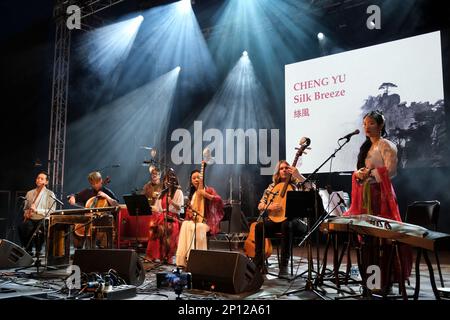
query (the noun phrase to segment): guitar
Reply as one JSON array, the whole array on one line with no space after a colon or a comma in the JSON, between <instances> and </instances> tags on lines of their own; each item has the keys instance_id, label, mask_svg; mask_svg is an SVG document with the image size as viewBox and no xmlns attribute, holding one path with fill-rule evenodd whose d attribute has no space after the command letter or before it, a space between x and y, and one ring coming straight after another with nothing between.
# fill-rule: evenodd
<instances>
[{"instance_id":1,"label":"guitar","mask_svg":"<svg viewBox=\"0 0 450 320\"><path fill-rule=\"evenodd\" d=\"M273 193L277 195L273 198L273 203L277 203L281 205L282 209L277 212L270 212L268 218L274 222L279 223L286 220L285 214L286 204L286 195L287 191L293 191L294 189L291 183L291 174L288 174L286 180L277 184L271 191ZM300 141L300 146L297 150L292 166L296 167L299 158L310 145L310 139L303 137Z\"/></svg>"}]
</instances>

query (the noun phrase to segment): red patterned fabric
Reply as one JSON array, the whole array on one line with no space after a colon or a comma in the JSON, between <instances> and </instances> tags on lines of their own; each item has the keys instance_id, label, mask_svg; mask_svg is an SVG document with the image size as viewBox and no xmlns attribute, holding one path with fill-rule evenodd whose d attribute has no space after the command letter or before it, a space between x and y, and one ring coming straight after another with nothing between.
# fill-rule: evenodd
<instances>
[{"instance_id":1,"label":"red patterned fabric","mask_svg":"<svg viewBox=\"0 0 450 320\"><path fill-rule=\"evenodd\" d=\"M154 212L150 219L149 226L149 239L146 252L147 258L155 260L157 259L161 261L165 260L171 262L170 260L175 254L177 248L180 226L178 218L176 213L168 212ZM166 207L166 195L161 200L161 205L164 210ZM167 220L165 218L167 213Z\"/></svg>"},{"instance_id":2,"label":"red patterned fabric","mask_svg":"<svg viewBox=\"0 0 450 320\"><path fill-rule=\"evenodd\" d=\"M380 177L380 183L373 183L369 185L370 191L370 195L369 199L364 199L364 185L357 181L355 173L352 176L352 190L351 205L348 211L343 214L344 216L365 214L369 214L401 222L401 218L395 193L386 167L380 167L375 169ZM402 266L404 281L410 276L412 268L412 250L410 246L399 243L399 254ZM387 260L390 249L389 244L384 244L381 248L385 253L378 262L383 271L387 269L388 260ZM400 267L396 260L394 264L393 275L391 275L391 281L395 282L399 282L400 276ZM387 282L387 279L382 279L383 284ZM381 278L386 276L384 271ZM370 213L368 207L372 208ZM370 202L369 206L366 205Z\"/></svg>"},{"instance_id":3,"label":"red patterned fabric","mask_svg":"<svg viewBox=\"0 0 450 320\"><path fill-rule=\"evenodd\" d=\"M207 187L205 191L210 194L214 195L214 198L211 200L205 199L205 215L206 223L210 228L210 232L212 235L217 234L220 230L220 225L219 227L220 222L223 218L224 214L223 207L223 202L221 198L217 193L213 187Z\"/></svg>"},{"instance_id":4,"label":"red patterned fabric","mask_svg":"<svg viewBox=\"0 0 450 320\"><path fill-rule=\"evenodd\" d=\"M380 183L374 183L370 184L370 197L372 212L368 212L367 208L364 207L363 193L364 189L364 184L360 184L357 180L354 172L352 176L352 184L351 205L348 211L344 212L344 216L364 214L370 214L397 221L401 221L399 210L395 193L390 179L386 167L381 167L376 169L381 179Z\"/></svg>"}]
</instances>

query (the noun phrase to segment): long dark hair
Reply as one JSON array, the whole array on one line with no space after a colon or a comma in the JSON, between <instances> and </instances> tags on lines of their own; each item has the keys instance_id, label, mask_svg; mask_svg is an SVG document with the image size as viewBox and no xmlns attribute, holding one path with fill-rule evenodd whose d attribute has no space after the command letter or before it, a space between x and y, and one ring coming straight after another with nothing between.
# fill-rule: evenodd
<instances>
[{"instance_id":1,"label":"long dark hair","mask_svg":"<svg viewBox=\"0 0 450 320\"><path fill-rule=\"evenodd\" d=\"M372 143L369 137L366 137L366 138L365 142L361 145L359 155L358 153L357 168L358 169L365 167L365 160L370 149L372 145ZM382 111L380 110L376 110L368 113L363 117L363 121L366 117L369 117L375 120L378 125L382 125L381 133L381 137L386 137L387 133L385 129L385 119Z\"/></svg>"},{"instance_id":2,"label":"long dark hair","mask_svg":"<svg viewBox=\"0 0 450 320\"><path fill-rule=\"evenodd\" d=\"M168 189L167 189L161 193L160 197L162 198L162 196L168 192L169 192L170 198L174 198L173 197L176 191L179 187L179 184L178 179L175 173L172 169L169 169L165 175L163 181L164 188L168 188L167 187L165 184L166 182L170 182L169 183Z\"/></svg>"},{"instance_id":3,"label":"long dark hair","mask_svg":"<svg viewBox=\"0 0 450 320\"><path fill-rule=\"evenodd\" d=\"M194 173L200 173L200 170L196 169L192 171L189 178L189 197L188 195L189 200L192 200L192 198L196 190L195 186L192 183L192 177ZM204 176L203 178L203 184L206 189L206 181Z\"/></svg>"}]
</instances>

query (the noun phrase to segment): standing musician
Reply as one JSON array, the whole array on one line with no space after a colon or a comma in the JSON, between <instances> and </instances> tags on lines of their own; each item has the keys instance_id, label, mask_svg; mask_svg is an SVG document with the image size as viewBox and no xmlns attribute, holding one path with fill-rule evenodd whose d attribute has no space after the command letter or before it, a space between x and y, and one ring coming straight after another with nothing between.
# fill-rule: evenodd
<instances>
[{"instance_id":1,"label":"standing musician","mask_svg":"<svg viewBox=\"0 0 450 320\"><path fill-rule=\"evenodd\" d=\"M282 198L277 190L281 189L285 182L289 183L288 190L298 190L298 185L305 180L304 176L300 174L297 168L290 166L286 160L280 160L275 168L275 172L272 177L272 182L265 191L258 206L258 210L263 211L273 197L273 202L267 207L268 215L263 221L256 224L255 231L255 264L264 272L263 243L263 231L266 238L272 236L276 233L282 233L283 236L281 246L281 257L279 275L286 275L290 253L290 238L293 230L300 230L303 234L306 230L306 226L298 219L288 221L285 216L286 195ZM289 179L289 173L293 177Z\"/></svg>"},{"instance_id":2,"label":"standing musician","mask_svg":"<svg viewBox=\"0 0 450 320\"><path fill-rule=\"evenodd\" d=\"M83 190L69 197L69 204L80 207L100 207L95 203L101 203L101 206L105 207L108 206L118 206L118 202L117 198L114 193L110 189L105 186L100 172L95 171L88 174L88 181L91 187ZM75 247L79 248L83 247L83 239L77 238L76 232L74 242Z\"/></svg>"},{"instance_id":3,"label":"standing musician","mask_svg":"<svg viewBox=\"0 0 450 320\"><path fill-rule=\"evenodd\" d=\"M357 161L357 169L352 176L352 201L349 209L343 216L366 214L378 216L392 220L401 221L396 195L391 180L397 174L397 149L394 143L384 137L388 135L385 129L385 118L382 111L376 110L368 113L363 117L363 123L366 139L361 146ZM389 258L392 248L390 242L367 236L361 239L362 266L365 270L368 265L379 265L381 270L381 286L389 291L393 283L407 280L411 273L412 265L412 251L409 245L399 244L399 252L402 269L401 271L397 260L394 260L394 271L389 279Z\"/></svg>"},{"instance_id":4,"label":"standing musician","mask_svg":"<svg viewBox=\"0 0 450 320\"><path fill-rule=\"evenodd\" d=\"M24 219L23 223L19 225L19 234L22 245L23 245L28 253L32 254L33 243L29 241L38 226L42 229L36 233L34 241L36 252L36 258L42 249L42 245L44 241L44 226L41 222L49 212L54 211L56 208L55 194L46 188L50 179L46 172L40 172L37 176L35 182L36 188L27 192L24 207Z\"/></svg>"},{"instance_id":5,"label":"standing musician","mask_svg":"<svg viewBox=\"0 0 450 320\"><path fill-rule=\"evenodd\" d=\"M156 211L151 215L149 223L149 238L146 253L148 260L158 260L161 262L167 262L171 263L177 247L179 231L179 217L183 204L183 193L179 186L178 179L171 168L166 174L163 181L164 187L155 203L155 207Z\"/></svg>"},{"instance_id":6,"label":"standing musician","mask_svg":"<svg viewBox=\"0 0 450 320\"><path fill-rule=\"evenodd\" d=\"M143 189L143 193L147 198L151 207L155 205L156 200L157 200L162 189L162 184L160 180L160 171L157 167L153 166L152 165L149 169L149 170L151 174L151 179L144 185Z\"/></svg>"},{"instance_id":7,"label":"standing musician","mask_svg":"<svg viewBox=\"0 0 450 320\"><path fill-rule=\"evenodd\" d=\"M182 224L180 231L177 251L176 254L176 264L180 267L186 267L189 254L191 249L203 250L207 250L207 233L215 234L219 232L219 224L224 215L223 208L223 202L221 198L212 187L205 187L204 178L199 170L193 170L190 176L189 201L189 205L186 209L186 219ZM206 164L202 161L203 168Z\"/></svg>"}]
</instances>

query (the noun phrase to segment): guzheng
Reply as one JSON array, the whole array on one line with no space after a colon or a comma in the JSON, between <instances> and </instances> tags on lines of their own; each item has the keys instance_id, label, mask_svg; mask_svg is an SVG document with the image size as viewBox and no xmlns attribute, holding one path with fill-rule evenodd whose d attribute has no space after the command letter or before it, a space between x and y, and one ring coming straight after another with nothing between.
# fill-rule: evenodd
<instances>
[{"instance_id":1,"label":"guzheng","mask_svg":"<svg viewBox=\"0 0 450 320\"><path fill-rule=\"evenodd\" d=\"M394 240L427 250L434 251L436 243L441 240L450 238L449 234L433 231L420 226L397 221L370 215L354 215L354 216L330 218L321 224L320 229L323 232L349 232L381 238Z\"/></svg>"},{"instance_id":2,"label":"guzheng","mask_svg":"<svg viewBox=\"0 0 450 320\"><path fill-rule=\"evenodd\" d=\"M88 208L72 209L67 209L57 210L51 213L51 216L66 215L82 215L92 213L97 213L110 212L115 213L113 212L118 212L120 208L119 206L113 206L111 207Z\"/></svg>"}]
</instances>

